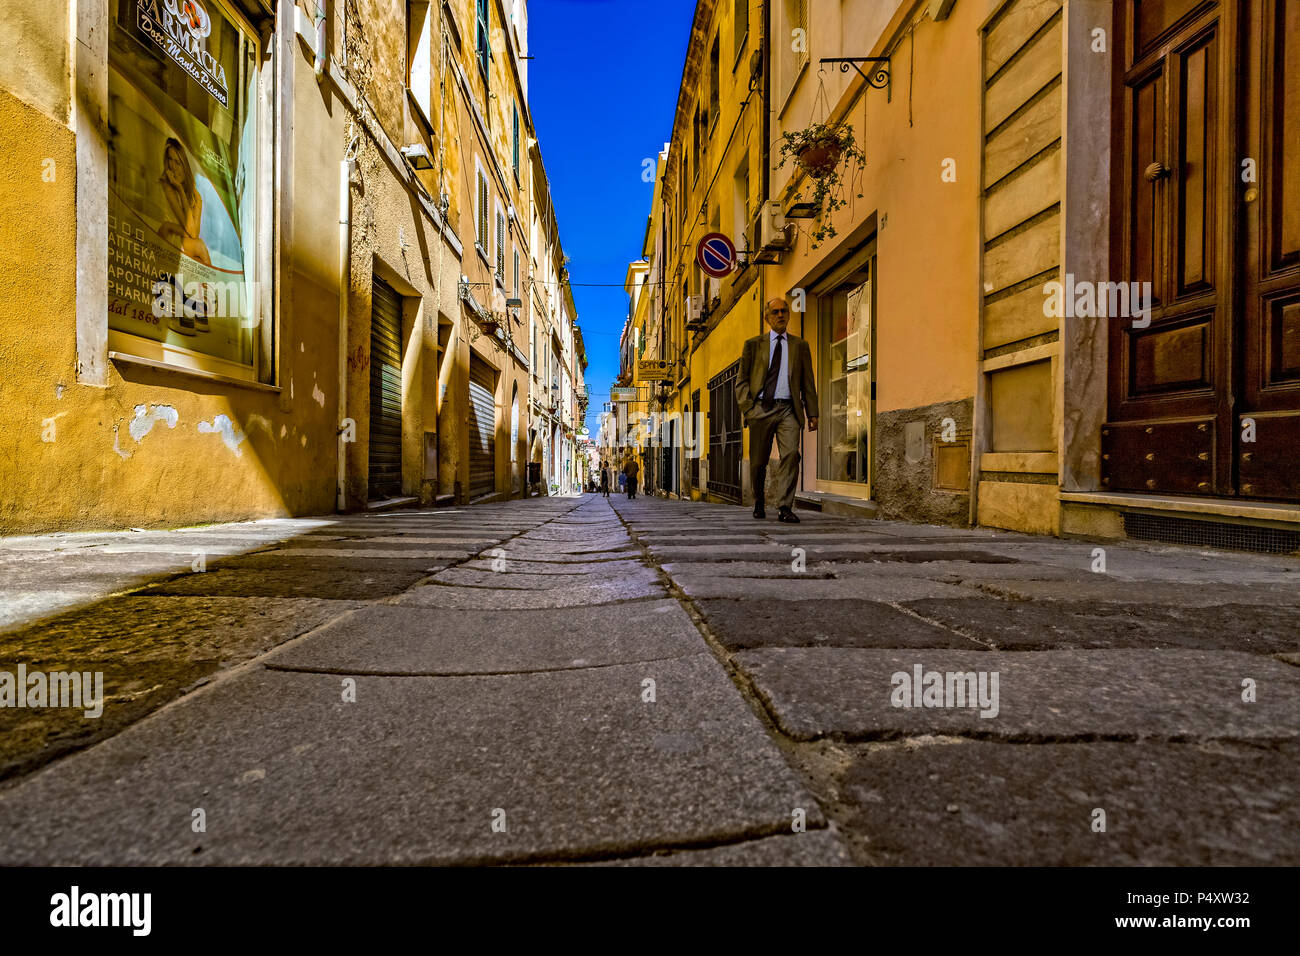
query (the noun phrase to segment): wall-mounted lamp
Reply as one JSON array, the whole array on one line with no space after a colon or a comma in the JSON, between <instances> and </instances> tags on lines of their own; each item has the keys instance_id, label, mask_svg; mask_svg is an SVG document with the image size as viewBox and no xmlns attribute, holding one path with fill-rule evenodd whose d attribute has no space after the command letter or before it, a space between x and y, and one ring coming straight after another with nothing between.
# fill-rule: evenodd
<instances>
[{"instance_id":1,"label":"wall-mounted lamp","mask_svg":"<svg viewBox=\"0 0 1300 956\"><path fill-rule=\"evenodd\" d=\"M401 147L400 151L415 170L433 170L434 165L426 147L422 144L414 144Z\"/></svg>"},{"instance_id":2,"label":"wall-mounted lamp","mask_svg":"<svg viewBox=\"0 0 1300 956\"><path fill-rule=\"evenodd\" d=\"M784 213L785 219L810 219L816 216L818 209L818 205L811 202L794 202Z\"/></svg>"}]
</instances>

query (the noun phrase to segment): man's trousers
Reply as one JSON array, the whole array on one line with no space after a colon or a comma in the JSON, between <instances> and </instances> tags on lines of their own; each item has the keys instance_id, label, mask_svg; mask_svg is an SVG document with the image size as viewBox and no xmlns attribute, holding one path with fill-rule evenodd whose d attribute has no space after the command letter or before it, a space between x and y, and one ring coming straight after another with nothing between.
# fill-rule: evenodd
<instances>
[{"instance_id":1,"label":"man's trousers","mask_svg":"<svg viewBox=\"0 0 1300 956\"><path fill-rule=\"evenodd\" d=\"M761 403L753 405L746 420L749 431L749 452L752 487L756 504L763 503L765 494L765 479L774 439L779 455L779 463L773 471L773 488L776 504L780 507L793 508L801 457L799 447L802 430L795 416L792 404L787 401L778 401L771 410L764 410Z\"/></svg>"}]
</instances>

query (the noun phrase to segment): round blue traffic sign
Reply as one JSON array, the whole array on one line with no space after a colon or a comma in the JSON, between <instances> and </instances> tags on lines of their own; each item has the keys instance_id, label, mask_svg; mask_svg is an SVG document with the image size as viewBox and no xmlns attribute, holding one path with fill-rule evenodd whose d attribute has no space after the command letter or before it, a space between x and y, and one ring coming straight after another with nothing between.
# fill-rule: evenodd
<instances>
[{"instance_id":1,"label":"round blue traffic sign","mask_svg":"<svg viewBox=\"0 0 1300 956\"><path fill-rule=\"evenodd\" d=\"M719 233L711 233L704 236L700 241L697 248L697 263L709 275L716 278L723 278L734 270L736 263L736 250L734 244L726 235Z\"/></svg>"}]
</instances>

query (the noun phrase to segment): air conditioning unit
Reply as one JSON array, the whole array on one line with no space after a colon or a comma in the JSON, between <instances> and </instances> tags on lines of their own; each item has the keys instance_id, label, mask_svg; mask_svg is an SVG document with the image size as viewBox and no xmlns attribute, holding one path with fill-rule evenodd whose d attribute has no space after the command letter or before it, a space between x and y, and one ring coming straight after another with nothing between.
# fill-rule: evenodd
<instances>
[{"instance_id":1,"label":"air conditioning unit","mask_svg":"<svg viewBox=\"0 0 1300 956\"><path fill-rule=\"evenodd\" d=\"M787 224L779 201L766 201L759 212L758 247L763 250L787 251L794 246L794 227Z\"/></svg>"},{"instance_id":2,"label":"air conditioning unit","mask_svg":"<svg viewBox=\"0 0 1300 956\"><path fill-rule=\"evenodd\" d=\"M686 325L698 324L702 322L702 317L704 296L688 296L686 304Z\"/></svg>"}]
</instances>

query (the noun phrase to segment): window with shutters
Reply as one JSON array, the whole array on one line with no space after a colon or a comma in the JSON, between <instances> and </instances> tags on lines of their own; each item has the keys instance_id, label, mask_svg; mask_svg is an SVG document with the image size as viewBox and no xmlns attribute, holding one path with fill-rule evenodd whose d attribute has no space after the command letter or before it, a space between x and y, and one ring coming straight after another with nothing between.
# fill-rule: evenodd
<instances>
[{"instance_id":1,"label":"window with shutters","mask_svg":"<svg viewBox=\"0 0 1300 956\"><path fill-rule=\"evenodd\" d=\"M489 188L487 178L481 166L476 159L476 178L477 182L476 203L476 243L480 252L486 255L486 250L490 244L489 223Z\"/></svg>"},{"instance_id":2,"label":"window with shutters","mask_svg":"<svg viewBox=\"0 0 1300 956\"><path fill-rule=\"evenodd\" d=\"M498 202L496 209L496 232L495 255L495 275L498 282L504 285L505 267L505 246L506 242L505 229L505 217Z\"/></svg>"},{"instance_id":3,"label":"window with shutters","mask_svg":"<svg viewBox=\"0 0 1300 956\"><path fill-rule=\"evenodd\" d=\"M710 133L717 122L720 114L720 33L714 37L710 53L709 70L709 109L706 132Z\"/></svg>"},{"instance_id":4,"label":"window with shutters","mask_svg":"<svg viewBox=\"0 0 1300 956\"><path fill-rule=\"evenodd\" d=\"M512 162L514 175L517 182L519 178L520 166L520 117L517 102L513 105L512 124Z\"/></svg>"},{"instance_id":5,"label":"window with shutters","mask_svg":"<svg viewBox=\"0 0 1300 956\"><path fill-rule=\"evenodd\" d=\"M684 225L686 202L686 184L689 178L686 169L688 162L684 157L679 166L678 187L677 191L678 195L678 221Z\"/></svg>"},{"instance_id":6,"label":"window with shutters","mask_svg":"<svg viewBox=\"0 0 1300 956\"><path fill-rule=\"evenodd\" d=\"M700 109L697 107L695 114L693 146L693 152L692 154L695 180L698 180L699 171L701 164L700 160L701 150L701 118Z\"/></svg>"},{"instance_id":7,"label":"window with shutters","mask_svg":"<svg viewBox=\"0 0 1300 956\"><path fill-rule=\"evenodd\" d=\"M407 0L407 65L406 86L416 101L426 122L433 114L431 99L432 90L431 29L432 21L427 0Z\"/></svg>"},{"instance_id":8,"label":"window with shutters","mask_svg":"<svg viewBox=\"0 0 1300 956\"><path fill-rule=\"evenodd\" d=\"M477 0L476 33L476 58L486 87L488 81L489 69L490 45L488 0Z\"/></svg>"},{"instance_id":9,"label":"window with shutters","mask_svg":"<svg viewBox=\"0 0 1300 956\"><path fill-rule=\"evenodd\" d=\"M733 70L739 65L746 48L748 36L749 14L749 0L734 0L734 36L733 53L734 61Z\"/></svg>"},{"instance_id":10,"label":"window with shutters","mask_svg":"<svg viewBox=\"0 0 1300 956\"><path fill-rule=\"evenodd\" d=\"M778 60L778 111L782 112L787 106L799 79L809 62L808 17L808 0L782 0L782 9L785 28L781 36L781 42L773 45L780 53Z\"/></svg>"},{"instance_id":11,"label":"window with shutters","mask_svg":"<svg viewBox=\"0 0 1300 956\"><path fill-rule=\"evenodd\" d=\"M733 219L733 235L738 237L738 242L748 250L752 247L745 235L750 223L749 203L750 199L749 156L747 152L738 162L733 181L734 186L733 203L734 214Z\"/></svg>"},{"instance_id":12,"label":"window with shutters","mask_svg":"<svg viewBox=\"0 0 1300 956\"><path fill-rule=\"evenodd\" d=\"M516 249L513 254L513 289L515 298L521 298L520 275L520 258L519 251Z\"/></svg>"}]
</instances>

